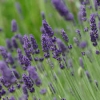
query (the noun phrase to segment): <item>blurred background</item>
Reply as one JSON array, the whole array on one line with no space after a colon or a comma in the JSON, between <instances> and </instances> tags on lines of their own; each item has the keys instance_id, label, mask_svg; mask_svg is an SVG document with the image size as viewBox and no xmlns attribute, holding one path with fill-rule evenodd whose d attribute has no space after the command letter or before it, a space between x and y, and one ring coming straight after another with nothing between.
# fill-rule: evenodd
<instances>
[{"instance_id":1,"label":"blurred background","mask_svg":"<svg viewBox=\"0 0 100 100\"><path fill-rule=\"evenodd\" d=\"M42 24L42 20L41 13L44 13L46 17L47 20L54 30L56 30L56 26L58 28L66 28L66 25L68 24L69 26L69 23L67 23L66 24L66 22L58 13L54 8L52 4L51 5L51 0L0 0L0 44L3 44L4 46L5 40L4 38L11 38L11 37L14 33L11 32L11 22L14 18L15 19L18 25L18 32L16 33L21 33L22 35L25 34L30 34L30 33L34 35L34 36L37 40L39 43L40 39L40 34L41 36L40 28ZM64 0L64 3L65 1L67 5L74 15L75 18L77 15L77 8L79 7L79 3L78 0L75 0L75 3L74 0ZM77 19L76 20L77 22Z\"/></svg>"}]
</instances>

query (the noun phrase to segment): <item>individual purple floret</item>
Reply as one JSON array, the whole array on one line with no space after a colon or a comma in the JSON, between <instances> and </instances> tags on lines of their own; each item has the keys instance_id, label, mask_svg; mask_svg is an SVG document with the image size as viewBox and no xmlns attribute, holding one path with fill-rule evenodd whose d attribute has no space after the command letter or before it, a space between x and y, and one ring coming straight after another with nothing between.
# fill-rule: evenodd
<instances>
[{"instance_id":1,"label":"individual purple floret","mask_svg":"<svg viewBox=\"0 0 100 100\"><path fill-rule=\"evenodd\" d=\"M43 12L41 12L42 19L44 20L45 18L45 13Z\"/></svg>"},{"instance_id":2,"label":"individual purple floret","mask_svg":"<svg viewBox=\"0 0 100 100\"><path fill-rule=\"evenodd\" d=\"M72 16L72 12L71 14L68 9L62 0L52 0L52 2L55 8L59 13L59 14L65 18L65 19L69 21L74 19L73 14Z\"/></svg>"},{"instance_id":3,"label":"individual purple floret","mask_svg":"<svg viewBox=\"0 0 100 100\"><path fill-rule=\"evenodd\" d=\"M41 89L40 92L42 95L46 94L47 90L48 89L43 88L45 89Z\"/></svg>"},{"instance_id":4,"label":"individual purple floret","mask_svg":"<svg viewBox=\"0 0 100 100\"><path fill-rule=\"evenodd\" d=\"M36 86L38 86L38 87L42 85L42 82L39 78L36 80L35 81Z\"/></svg>"},{"instance_id":5,"label":"individual purple floret","mask_svg":"<svg viewBox=\"0 0 100 100\"><path fill-rule=\"evenodd\" d=\"M63 39L67 42L69 42L69 39L67 35L64 30L61 30L61 34Z\"/></svg>"},{"instance_id":6,"label":"individual purple floret","mask_svg":"<svg viewBox=\"0 0 100 100\"><path fill-rule=\"evenodd\" d=\"M47 20L43 20L42 23L43 26L46 32L46 35L47 33L49 37L53 37L54 33L52 29L46 21Z\"/></svg>"},{"instance_id":7,"label":"individual purple floret","mask_svg":"<svg viewBox=\"0 0 100 100\"><path fill-rule=\"evenodd\" d=\"M11 30L12 32L16 32L18 28L16 21L17 20L12 20L11 23Z\"/></svg>"}]
</instances>

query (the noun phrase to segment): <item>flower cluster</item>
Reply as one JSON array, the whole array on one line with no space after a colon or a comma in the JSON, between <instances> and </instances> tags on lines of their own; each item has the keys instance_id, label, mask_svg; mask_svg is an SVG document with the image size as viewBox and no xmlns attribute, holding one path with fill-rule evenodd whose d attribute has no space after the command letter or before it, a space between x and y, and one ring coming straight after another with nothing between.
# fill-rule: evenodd
<instances>
[{"instance_id":1,"label":"flower cluster","mask_svg":"<svg viewBox=\"0 0 100 100\"><path fill-rule=\"evenodd\" d=\"M5 100L48 100L46 99L53 100L99 100L99 84L100 80L99 76L100 70L99 66L100 66L99 60L100 50L99 45L100 39L99 34L100 28L97 24L98 20L100 25L100 21L99 14L97 14L98 9L94 9L96 5L91 5L91 1L89 0L80 0L81 4L80 3L79 16L81 18L77 18L79 23L78 22L78 26L75 21L73 15L66 6L64 2L66 1L62 0L52 0L52 4L62 17L64 17L66 21L74 21L75 23L69 22L68 22L70 27L69 28L66 26L68 29L62 26L57 28L59 32L59 33L55 34L54 27L51 27L52 25L48 23L47 19L46 19L44 14L42 11L42 17L41 36L40 45L38 45L38 41L36 41L35 37L36 36L32 34L28 34L22 35L17 33L18 29L18 26L16 20L12 20L11 25L11 31L15 34L11 37L13 38L6 39L6 45L4 46L0 46L0 99ZM95 1L99 7L99 5L100 1L96 0ZM92 9L89 9L90 6L92 6ZM53 18L52 16L52 21L54 22Z\"/></svg>"}]
</instances>

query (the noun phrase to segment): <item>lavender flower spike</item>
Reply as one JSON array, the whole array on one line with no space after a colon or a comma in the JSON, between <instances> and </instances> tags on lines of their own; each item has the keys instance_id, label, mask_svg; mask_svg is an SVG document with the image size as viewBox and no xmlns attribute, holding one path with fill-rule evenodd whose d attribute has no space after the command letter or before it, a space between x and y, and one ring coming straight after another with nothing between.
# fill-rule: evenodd
<instances>
[{"instance_id":1,"label":"lavender flower spike","mask_svg":"<svg viewBox=\"0 0 100 100\"><path fill-rule=\"evenodd\" d=\"M49 37L53 37L54 33L52 29L46 21L47 20L43 20L42 23L45 30Z\"/></svg>"},{"instance_id":2,"label":"lavender flower spike","mask_svg":"<svg viewBox=\"0 0 100 100\"><path fill-rule=\"evenodd\" d=\"M74 19L73 14L72 16L72 12L71 14L68 9L62 0L52 0L52 2L54 6L61 16L63 16L65 19L69 21Z\"/></svg>"},{"instance_id":3,"label":"lavender flower spike","mask_svg":"<svg viewBox=\"0 0 100 100\"><path fill-rule=\"evenodd\" d=\"M11 30L12 32L16 32L18 28L17 25L16 20L12 20L11 25Z\"/></svg>"},{"instance_id":4,"label":"lavender flower spike","mask_svg":"<svg viewBox=\"0 0 100 100\"><path fill-rule=\"evenodd\" d=\"M0 62L0 71L2 75L4 82L4 86L6 83L10 83L8 84L10 85L16 82L16 78L14 76L12 72L8 67L5 62L1 61Z\"/></svg>"}]
</instances>

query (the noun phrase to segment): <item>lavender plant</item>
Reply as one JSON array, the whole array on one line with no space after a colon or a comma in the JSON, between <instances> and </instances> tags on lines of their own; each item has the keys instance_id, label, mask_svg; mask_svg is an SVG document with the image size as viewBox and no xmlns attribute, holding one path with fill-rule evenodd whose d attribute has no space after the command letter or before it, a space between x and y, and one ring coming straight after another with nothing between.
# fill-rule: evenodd
<instances>
[{"instance_id":1,"label":"lavender plant","mask_svg":"<svg viewBox=\"0 0 100 100\"><path fill-rule=\"evenodd\" d=\"M100 70L99 66L100 66L99 58L100 50L99 44L100 40L100 34L99 36L100 26L99 5L100 5L98 0L95 0L96 8L94 4L93 6L94 1L86 0L80 0L79 12L77 12L77 17L70 11L69 6L66 5L66 1L62 0L46 0L43 4L47 7L42 13L42 25L40 29L41 31L40 41L41 45L38 45L38 41L34 38L36 33L32 34L25 34L23 35L19 34L18 29L17 21L14 19L12 19L11 24L11 30L13 34L12 38L6 39L6 46L0 46L0 96L1 100L58 100L99 100L100 96L99 82L100 82L99 76ZM48 12L51 13L52 16L48 16ZM71 5L73 2L71 0ZM41 8L42 10L42 5ZM58 21L58 26L57 24Z\"/></svg>"}]
</instances>

